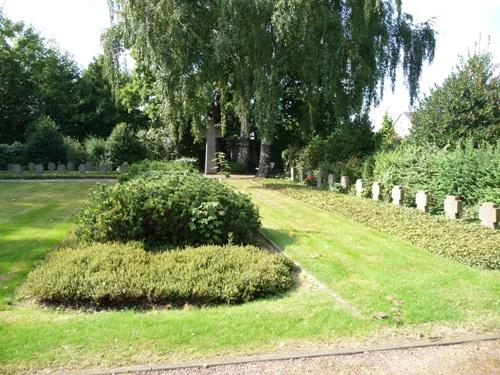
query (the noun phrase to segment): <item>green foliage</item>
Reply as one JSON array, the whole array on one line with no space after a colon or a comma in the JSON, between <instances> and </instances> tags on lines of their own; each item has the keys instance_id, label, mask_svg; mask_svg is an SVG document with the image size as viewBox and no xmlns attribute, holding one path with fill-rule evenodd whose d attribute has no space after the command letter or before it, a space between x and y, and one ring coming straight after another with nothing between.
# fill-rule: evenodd
<instances>
[{"instance_id":1,"label":"green foliage","mask_svg":"<svg viewBox=\"0 0 500 375\"><path fill-rule=\"evenodd\" d=\"M500 108L497 101L500 96L500 77L497 71L497 66L492 63L493 56L489 53L476 53L465 61L462 59L456 68L440 87L436 87L430 94L422 100L418 108L412 117L412 128L410 138L418 144L430 143L439 147L443 147L449 144L453 146L465 139L472 140L475 144L486 143L495 144L500 138Z\"/></svg>"},{"instance_id":2,"label":"green foliage","mask_svg":"<svg viewBox=\"0 0 500 375\"><path fill-rule=\"evenodd\" d=\"M394 124L392 118L385 111L381 128L378 133L376 133L375 137L377 149L385 150L389 150L393 149L399 145L401 141L394 128Z\"/></svg>"},{"instance_id":3,"label":"green foliage","mask_svg":"<svg viewBox=\"0 0 500 375\"><path fill-rule=\"evenodd\" d=\"M26 159L31 162L39 163L58 162L66 162L67 157L64 139L54 121L48 117L41 117L34 123L30 127L26 145Z\"/></svg>"},{"instance_id":4,"label":"green foliage","mask_svg":"<svg viewBox=\"0 0 500 375\"><path fill-rule=\"evenodd\" d=\"M393 151L379 153L374 156L375 163L373 179L379 181L382 185L385 199L390 200L390 190L395 185L399 185L407 189L406 200L407 205L413 206L416 192L420 190L426 190L431 194L432 204L431 210L436 213L443 213L443 201L447 195L457 195L463 200L466 207L468 216L473 218L477 216L478 206L485 201L492 201L500 204L500 151L498 146L486 145L475 149L470 141L451 151L446 149L439 149L431 147L420 147L409 145Z\"/></svg>"},{"instance_id":5,"label":"green foliage","mask_svg":"<svg viewBox=\"0 0 500 375\"><path fill-rule=\"evenodd\" d=\"M366 225L372 228L397 236L433 253L441 255L469 265L482 267L490 269L500 269L500 232L485 228L479 225L450 220L440 217L421 213L406 207L396 207L389 203L379 202L347 195L306 188L289 182L270 182L267 186L304 202L323 209L339 213L350 219Z\"/></svg>"},{"instance_id":6,"label":"green foliage","mask_svg":"<svg viewBox=\"0 0 500 375\"><path fill-rule=\"evenodd\" d=\"M196 160L179 159L171 161L153 161L145 160L131 165L126 173L119 176L119 182L125 182L133 179L147 176L153 174L161 175L184 171L188 173L197 172L196 167Z\"/></svg>"},{"instance_id":7,"label":"green foliage","mask_svg":"<svg viewBox=\"0 0 500 375\"><path fill-rule=\"evenodd\" d=\"M258 211L248 197L238 193L216 180L189 173L154 173L111 187L100 185L92 193L86 206L80 215L76 233L79 238L86 241L123 241L137 240L157 245L181 246L207 244L226 244L232 237L234 243L250 243L260 227L260 221Z\"/></svg>"},{"instance_id":8,"label":"green foliage","mask_svg":"<svg viewBox=\"0 0 500 375\"><path fill-rule=\"evenodd\" d=\"M26 149L25 145L19 142L14 142L11 144L0 144L0 169L6 169L8 164L21 164L21 165L25 163L25 157Z\"/></svg>"},{"instance_id":9,"label":"green foliage","mask_svg":"<svg viewBox=\"0 0 500 375\"><path fill-rule=\"evenodd\" d=\"M146 130L141 130L136 134L145 149L147 158L151 160L173 160L179 155L176 143L173 140L169 133L168 128L162 127L154 128L152 127Z\"/></svg>"},{"instance_id":10,"label":"green foliage","mask_svg":"<svg viewBox=\"0 0 500 375\"><path fill-rule=\"evenodd\" d=\"M146 155L146 150L139 140L135 132L130 125L123 123L119 123L115 127L106 142L106 153L113 165L117 166L124 162L132 163L144 159Z\"/></svg>"},{"instance_id":11,"label":"green foliage","mask_svg":"<svg viewBox=\"0 0 500 375\"><path fill-rule=\"evenodd\" d=\"M228 165L229 165L229 169L232 174L243 174L248 172L248 168L244 163L234 162L229 162Z\"/></svg>"},{"instance_id":12,"label":"green foliage","mask_svg":"<svg viewBox=\"0 0 500 375\"><path fill-rule=\"evenodd\" d=\"M83 245L55 251L49 254L48 259L29 275L25 288L26 292L41 302L70 305L91 305L97 307L128 305L163 304L235 304L282 293L290 289L293 284L291 272L294 267L292 261L280 254L271 254L252 246L241 247L233 246L220 247L212 246L185 249L181 251L154 253L144 251L139 244L133 243L124 244L109 243Z\"/></svg>"},{"instance_id":13,"label":"green foliage","mask_svg":"<svg viewBox=\"0 0 500 375\"><path fill-rule=\"evenodd\" d=\"M100 164L106 160L106 140L102 138L92 136L87 138L84 142L84 147L87 160L96 165Z\"/></svg>"},{"instance_id":14,"label":"green foliage","mask_svg":"<svg viewBox=\"0 0 500 375\"><path fill-rule=\"evenodd\" d=\"M226 158L226 154L223 152L217 152L215 155L216 157L214 161L216 162L217 170L217 174L222 175L224 175L225 178L229 178L231 173L230 165L229 164Z\"/></svg>"},{"instance_id":15,"label":"green foliage","mask_svg":"<svg viewBox=\"0 0 500 375\"><path fill-rule=\"evenodd\" d=\"M77 168L80 163L84 163L86 160L86 153L84 148L82 144L76 139L67 136L63 138L66 150L66 160L73 163Z\"/></svg>"}]
</instances>

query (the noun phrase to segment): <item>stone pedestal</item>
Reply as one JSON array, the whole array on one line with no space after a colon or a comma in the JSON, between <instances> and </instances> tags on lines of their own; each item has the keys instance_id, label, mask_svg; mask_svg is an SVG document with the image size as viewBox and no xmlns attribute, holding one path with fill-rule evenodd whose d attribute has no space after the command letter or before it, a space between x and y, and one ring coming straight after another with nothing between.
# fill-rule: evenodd
<instances>
[{"instance_id":1,"label":"stone pedestal","mask_svg":"<svg viewBox=\"0 0 500 375\"><path fill-rule=\"evenodd\" d=\"M394 186L391 193L393 206L394 205L398 206L402 206L403 204L404 197L405 193L405 189L397 185L395 186Z\"/></svg>"},{"instance_id":2,"label":"stone pedestal","mask_svg":"<svg viewBox=\"0 0 500 375\"><path fill-rule=\"evenodd\" d=\"M211 126L206 130L205 135L206 140L205 161L205 168L204 170L205 174L217 174L216 151L217 153L216 146L217 142L217 138L221 138L221 133L219 129L215 128L215 126Z\"/></svg>"},{"instance_id":3,"label":"stone pedestal","mask_svg":"<svg viewBox=\"0 0 500 375\"><path fill-rule=\"evenodd\" d=\"M349 177L347 176L341 176L340 180L340 184L343 189L346 190L349 188Z\"/></svg>"},{"instance_id":4,"label":"stone pedestal","mask_svg":"<svg viewBox=\"0 0 500 375\"><path fill-rule=\"evenodd\" d=\"M479 218L483 226L493 229L498 229L499 225L498 224L500 220L500 210L499 206L491 202L484 202L480 207L479 214Z\"/></svg>"},{"instance_id":5,"label":"stone pedestal","mask_svg":"<svg viewBox=\"0 0 500 375\"><path fill-rule=\"evenodd\" d=\"M378 182L373 182L372 187L372 199L376 201L379 201L381 197L381 184Z\"/></svg>"},{"instance_id":6,"label":"stone pedestal","mask_svg":"<svg viewBox=\"0 0 500 375\"><path fill-rule=\"evenodd\" d=\"M456 196L447 196L444 202L444 206L445 214L446 217L452 219L457 219L461 216L463 207L463 202Z\"/></svg>"},{"instance_id":7,"label":"stone pedestal","mask_svg":"<svg viewBox=\"0 0 500 375\"><path fill-rule=\"evenodd\" d=\"M318 171L316 178L316 186L319 190L322 186L322 176L321 171Z\"/></svg>"},{"instance_id":8,"label":"stone pedestal","mask_svg":"<svg viewBox=\"0 0 500 375\"><path fill-rule=\"evenodd\" d=\"M334 182L335 184L335 175L333 174L329 174L328 177L328 186L330 191L333 190Z\"/></svg>"},{"instance_id":9,"label":"stone pedestal","mask_svg":"<svg viewBox=\"0 0 500 375\"><path fill-rule=\"evenodd\" d=\"M363 191L364 191L363 186L364 183L362 179L357 179L356 182L355 186L356 188L356 196L361 197L362 197Z\"/></svg>"},{"instance_id":10,"label":"stone pedestal","mask_svg":"<svg viewBox=\"0 0 500 375\"><path fill-rule=\"evenodd\" d=\"M429 194L425 191L421 190L416 192L416 209L419 211L424 212L428 212L429 206Z\"/></svg>"},{"instance_id":11,"label":"stone pedestal","mask_svg":"<svg viewBox=\"0 0 500 375\"><path fill-rule=\"evenodd\" d=\"M290 179L291 181L295 181L295 168L292 166L290 169Z\"/></svg>"}]
</instances>

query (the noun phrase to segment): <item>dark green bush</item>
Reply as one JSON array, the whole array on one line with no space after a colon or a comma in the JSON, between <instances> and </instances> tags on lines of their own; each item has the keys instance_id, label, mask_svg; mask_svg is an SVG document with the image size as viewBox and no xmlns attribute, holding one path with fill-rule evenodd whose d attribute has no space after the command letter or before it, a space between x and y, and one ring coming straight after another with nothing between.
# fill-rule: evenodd
<instances>
[{"instance_id":1,"label":"dark green bush","mask_svg":"<svg viewBox=\"0 0 500 375\"><path fill-rule=\"evenodd\" d=\"M94 137L88 137L84 142L84 146L86 157L86 159L95 165L98 165L106 160L106 140L102 138Z\"/></svg>"},{"instance_id":2,"label":"dark green bush","mask_svg":"<svg viewBox=\"0 0 500 375\"><path fill-rule=\"evenodd\" d=\"M500 232L483 227L478 224L473 224L449 220L441 217L420 213L410 208L393 206L392 204L354 197L349 195L339 194L308 188L291 183L274 181L266 186L275 189L290 196L317 207L342 214L350 219L367 225L372 228L395 235L429 251L455 260L467 264L492 269L500 269Z\"/></svg>"},{"instance_id":3,"label":"dark green bush","mask_svg":"<svg viewBox=\"0 0 500 375\"><path fill-rule=\"evenodd\" d=\"M293 284L291 273L294 264L281 254L271 254L252 246L242 247L233 246L221 247L210 246L198 248L190 248L179 251L156 253L145 252L138 243L120 244L119 243L78 245L74 248L63 249L51 252L45 262L29 274L24 292L42 302L69 305L90 305L98 307L129 305L162 304L232 304L246 302L257 298L274 295L287 291Z\"/></svg>"},{"instance_id":4,"label":"dark green bush","mask_svg":"<svg viewBox=\"0 0 500 375\"><path fill-rule=\"evenodd\" d=\"M196 172L196 160L192 159L177 159L179 160L167 161L151 161L147 160L132 164L129 168L128 172L120 176L120 182L124 182L138 177L142 177L153 172L158 172L157 175L165 174L169 174L173 172L185 171L188 172Z\"/></svg>"},{"instance_id":5,"label":"dark green bush","mask_svg":"<svg viewBox=\"0 0 500 375\"><path fill-rule=\"evenodd\" d=\"M85 150L81 143L76 139L69 137L64 137L65 146L66 150L66 157L67 161L73 163L77 168L80 163L84 163L86 161L86 157Z\"/></svg>"},{"instance_id":6,"label":"dark green bush","mask_svg":"<svg viewBox=\"0 0 500 375\"><path fill-rule=\"evenodd\" d=\"M143 146L146 150L146 157L152 160L173 160L179 156L177 145L173 140L167 127L152 127L146 130L140 130L137 134L138 138Z\"/></svg>"},{"instance_id":7,"label":"dark green bush","mask_svg":"<svg viewBox=\"0 0 500 375\"><path fill-rule=\"evenodd\" d=\"M260 226L258 210L247 197L214 179L209 179L196 174L185 174L151 175L113 186L99 185L91 194L86 206L81 212L76 232L79 238L86 241L119 241L124 242L132 240L144 241L149 244L163 244L173 246L179 246L209 244L224 244L231 240L238 244L251 242Z\"/></svg>"},{"instance_id":8,"label":"dark green bush","mask_svg":"<svg viewBox=\"0 0 500 375\"><path fill-rule=\"evenodd\" d=\"M53 120L48 117L42 117L33 124L30 127L26 144L26 158L28 162L41 163L45 164L51 162L67 162L66 149L63 136L62 136Z\"/></svg>"},{"instance_id":9,"label":"dark green bush","mask_svg":"<svg viewBox=\"0 0 500 375\"><path fill-rule=\"evenodd\" d=\"M25 153L26 149L25 145L19 142L15 142L11 144L0 144L0 169L6 169L8 164L25 164Z\"/></svg>"},{"instance_id":10,"label":"dark green bush","mask_svg":"<svg viewBox=\"0 0 500 375\"><path fill-rule=\"evenodd\" d=\"M130 125L123 123L118 123L106 141L106 149L108 157L114 166L117 166L124 162L133 163L143 159L146 157L146 150L139 140L135 132Z\"/></svg>"},{"instance_id":11,"label":"dark green bush","mask_svg":"<svg viewBox=\"0 0 500 375\"><path fill-rule=\"evenodd\" d=\"M228 163L230 170L231 174L243 174L248 172L248 167L244 163L234 162L230 162Z\"/></svg>"}]
</instances>

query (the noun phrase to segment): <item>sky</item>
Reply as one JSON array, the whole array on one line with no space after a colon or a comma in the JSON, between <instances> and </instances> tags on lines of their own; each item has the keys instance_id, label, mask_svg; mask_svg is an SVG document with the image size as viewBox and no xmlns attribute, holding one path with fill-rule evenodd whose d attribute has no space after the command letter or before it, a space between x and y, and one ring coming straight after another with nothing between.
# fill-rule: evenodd
<instances>
[{"instance_id":1,"label":"sky","mask_svg":"<svg viewBox=\"0 0 500 375\"><path fill-rule=\"evenodd\" d=\"M429 93L430 89L440 84L457 64L459 56L467 56L469 51L474 51L476 43L481 40L479 45L493 53L495 62L500 63L500 0L403 0L403 11L414 15L416 21L424 21L434 18L434 26L438 33L435 59L431 65L424 66L420 84L420 98ZM34 26L46 39L53 39L60 48L72 54L80 66L84 67L97 55L102 51L100 40L101 33L108 27L110 23L107 5L107 0L0 0L0 5L8 17L16 21L23 21ZM380 126L382 116L386 110L394 120L403 112L409 110L408 92L404 86L400 75L393 94L388 83L384 98L379 107L372 110L371 117L376 129Z\"/></svg>"}]
</instances>

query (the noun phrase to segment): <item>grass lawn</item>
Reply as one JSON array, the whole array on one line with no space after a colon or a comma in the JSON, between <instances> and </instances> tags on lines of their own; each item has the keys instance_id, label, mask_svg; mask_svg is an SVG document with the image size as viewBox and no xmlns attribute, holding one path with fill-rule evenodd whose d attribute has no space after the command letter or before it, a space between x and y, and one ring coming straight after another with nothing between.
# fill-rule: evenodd
<instances>
[{"instance_id":1,"label":"grass lawn","mask_svg":"<svg viewBox=\"0 0 500 375\"><path fill-rule=\"evenodd\" d=\"M394 340L393 336L416 337L420 334L428 335L491 331L500 329L500 273L471 268L431 254L396 238L367 228L344 217L311 207L275 191L263 189L249 180L232 180L231 184L250 194L260 208L266 233L310 274L328 287L319 288L310 280L284 296L240 305L199 308L189 307L179 310L78 312L23 305L5 305L12 295L13 288L20 283L35 260L43 255L51 245L63 239L72 226L72 217L89 186L84 184L0 184L0 277L8 276L0 314L0 367L12 370L69 367L105 366L157 362L279 350L301 347L380 340ZM384 319L374 318L382 311L388 316ZM403 324L396 324L400 316Z\"/></svg>"}]
</instances>

